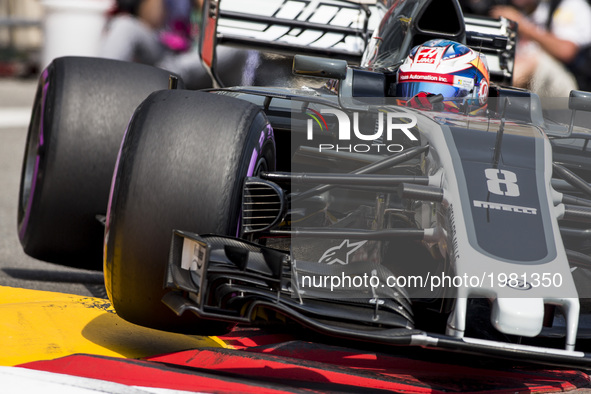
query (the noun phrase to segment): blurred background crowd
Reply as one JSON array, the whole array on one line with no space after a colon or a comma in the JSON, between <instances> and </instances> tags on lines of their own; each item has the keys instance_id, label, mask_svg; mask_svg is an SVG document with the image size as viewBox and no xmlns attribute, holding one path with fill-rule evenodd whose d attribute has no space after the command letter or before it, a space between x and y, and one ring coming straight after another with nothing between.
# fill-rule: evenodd
<instances>
[{"instance_id":1,"label":"blurred background crowd","mask_svg":"<svg viewBox=\"0 0 591 394\"><path fill-rule=\"evenodd\" d=\"M104 57L148 63L180 73L191 88L191 82L202 75L197 47L200 28L202 0L0 0L0 76L35 76L55 55L61 55L55 46L76 40L81 41L79 55L95 54ZM591 90L591 7L588 0L459 0L465 14L508 18L518 23L518 47L515 64L514 85L532 90L543 96L562 96L576 88ZM66 30L61 38L56 36L50 42L48 31L58 29L66 23L64 12L70 6L70 19L79 24L79 35Z\"/></svg>"},{"instance_id":2,"label":"blurred background crowd","mask_svg":"<svg viewBox=\"0 0 591 394\"><path fill-rule=\"evenodd\" d=\"M461 0L464 13L506 18L518 23L518 39L513 80L515 86L528 89L542 96L555 97L567 96L572 89L591 90L591 7L588 0Z\"/></svg>"},{"instance_id":3,"label":"blurred background crowd","mask_svg":"<svg viewBox=\"0 0 591 394\"><path fill-rule=\"evenodd\" d=\"M0 76L33 76L50 63L54 57L66 55L97 56L121 60L135 61L164 68L181 74L187 82L202 77L202 71L198 66L200 62L197 47L201 17L202 0L0 0ZM196 68L200 75L193 75Z\"/></svg>"}]
</instances>

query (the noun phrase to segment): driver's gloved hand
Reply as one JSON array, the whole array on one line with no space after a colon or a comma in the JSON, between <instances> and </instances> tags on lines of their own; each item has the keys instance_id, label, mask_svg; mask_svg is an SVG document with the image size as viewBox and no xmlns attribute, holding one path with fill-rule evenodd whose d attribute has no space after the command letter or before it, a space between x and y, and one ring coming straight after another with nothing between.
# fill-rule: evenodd
<instances>
[{"instance_id":1,"label":"driver's gloved hand","mask_svg":"<svg viewBox=\"0 0 591 394\"><path fill-rule=\"evenodd\" d=\"M420 92L408 100L407 100L405 106L417 109L430 110L440 111L444 109L443 98L443 94L433 94L424 92Z\"/></svg>"}]
</instances>

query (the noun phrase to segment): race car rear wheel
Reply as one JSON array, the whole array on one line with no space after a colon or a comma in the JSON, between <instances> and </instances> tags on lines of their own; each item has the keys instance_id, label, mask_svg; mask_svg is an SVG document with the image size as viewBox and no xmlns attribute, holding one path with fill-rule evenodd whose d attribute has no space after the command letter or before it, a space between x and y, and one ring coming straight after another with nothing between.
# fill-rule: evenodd
<instances>
[{"instance_id":1,"label":"race car rear wheel","mask_svg":"<svg viewBox=\"0 0 591 394\"><path fill-rule=\"evenodd\" d=\"M167 88L170 73L154 67L105 59L67 57L54 60L40 77L28 132L21 177L18 211L18 235L24 251L34 258L81 268L102 269L102 242L105 227L97 220L97 215L105 215L107 206L110 185L117 155L126 126L137 105L153 91Z\"/></svg>"},{"instance_id":2,"label":"race car rear wheel","mask_svg":"<svg viewBox=\"0 0 591 394\"><path fill-rule=\"evenodd\" d=\"M273 170L275 165L275 148L272 131L265 116L258 107L245 101L217 94L193 91L172 90L152 93L138 108L131 121L123 143L113 182L112 196L109 207L105 240L105 283L109 297L118 315L133 323L163 330L204 334L219 334L227 331L230 326L224 322L200 320L190 312L178 317L160 301L165 293L163 286L173 229L205 234L211 233L234 236L239 234L241 196L244 178L261 169Z\"/></svg>"}]
</instances>

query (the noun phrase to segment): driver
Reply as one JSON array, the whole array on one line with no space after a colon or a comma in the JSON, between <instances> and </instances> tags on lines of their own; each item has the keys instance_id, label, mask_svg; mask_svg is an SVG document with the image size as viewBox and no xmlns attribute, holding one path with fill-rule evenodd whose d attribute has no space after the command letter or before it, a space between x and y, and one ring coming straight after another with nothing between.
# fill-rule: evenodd
<instances>
[{"instance_id":1,"label":"driver","mask_svg":"<svg viewBox=\"0 0 591 394\"><path fill-rule=\"evenodd\" d=\"M471 109L470 113L479 112L485 108L487 103L490 79L486 58L461 43L443 39L434 39L413 48L408 56L397 72L396 97L409 99L402 103L411 107L430 110L442 110L452 112L464 112L462 106L467 106Z\"/></svg>"}]
</instances>

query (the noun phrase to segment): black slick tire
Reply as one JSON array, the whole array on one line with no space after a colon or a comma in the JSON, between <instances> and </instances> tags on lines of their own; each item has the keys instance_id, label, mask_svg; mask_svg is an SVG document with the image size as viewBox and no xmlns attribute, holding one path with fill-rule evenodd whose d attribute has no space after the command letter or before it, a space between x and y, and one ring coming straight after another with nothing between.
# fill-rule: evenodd
<instances>
[{"instance_id":1,"label":"black slick tire","mask_svg":"<svg viewBox=\"0 0 591 394\"><path fill-rule=\"evenodd\" d=\"M22 170L18 208L18 235L25 253L37 259L80 268L102 269L102 243L104 228L96 217L106 213L110 185L117 155L125 129L135 108L153 91L167 88L170 72L157 68L133 63L94 58L64 57L53 61L40 77L28 133Z\"/></svg>"},{"instance_id":2,"label":"black slick tire","mask_svg":"<svg viewBox=\"0 0 591 394\"><path fill-rule=\"evenodd\" d=\"M273 170L275 165L275 147L272 130L263 112L256 105L234 98L211 93L182 90L153 92L138 108L131 122L122 146L114 178L105 239L105 283L109 297L118 315L133 323L162 330L212 335L226 332L229 326L225 322L201 320L191 312L178 317L160 301L165 292L163 288L173 229L188 231L200 234L215 234L237 236L240 231L240 210L243 182L245 178L261 170Z\"/></svg>"}]
</instances>

